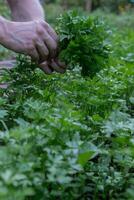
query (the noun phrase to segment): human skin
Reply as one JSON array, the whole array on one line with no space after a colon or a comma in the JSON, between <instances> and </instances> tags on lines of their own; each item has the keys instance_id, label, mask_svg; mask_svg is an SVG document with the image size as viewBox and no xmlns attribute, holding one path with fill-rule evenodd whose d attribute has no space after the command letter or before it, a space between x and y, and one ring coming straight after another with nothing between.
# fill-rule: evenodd
<instances>
[{"instance_id":1,"label":"human skin","mask_svg":"<svg viewBox=\"0 0 134 200\"><path fill-rule=\"evenodd\" d=\"M52 28L48 23L44 21L44 13L42 8L38 0L7 0L10 8L11 10L13 21L6 20L5 18L1 17L0 18L0 44L1 44L7 48L12 50L18 53L20 53L31 56L31 58L39 63L39 67L47 74L51 74L54 70L61 73L65 73L65 68L64 64L59 61L57 57L58 51L58 37L54 30Z\"/></svg>"}]
</instances>

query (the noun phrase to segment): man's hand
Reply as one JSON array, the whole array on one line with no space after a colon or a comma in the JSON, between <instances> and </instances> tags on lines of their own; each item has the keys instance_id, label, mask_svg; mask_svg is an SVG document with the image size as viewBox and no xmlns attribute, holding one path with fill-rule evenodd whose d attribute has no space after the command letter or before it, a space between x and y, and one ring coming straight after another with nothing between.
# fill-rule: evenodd
<instances>
[{"instance_id":1,"label":"man's hand","mask_svg":"<svg viewBox=\"0 0 134 200\"><path fill-rule=\"evenodd\" d=\"M58 72L63 73L65 72L65 68L63 64L62 64L56 59L58 46L58 37L54 30L51 28L49 24L42 20L39 20L27 22L12 22L8 21L3 18L3 22L2 20L1 23L3 26L3 36L1 40L1 42L5 47L14 51L18 53L20 53L31 56L32 59L38 62L45 73L50 74L54 71L54 70Z\"/></svg>"},{"instance_id":2,"label":"man's hand","mask_svg":"<svg viewBox=\"0 0 134 200\"><path fill-rule=\"evenodd\" d=\"M19 22L11 22L6 20L3 23L4 32L4 36L2 42L5 47L14 51L18 53L22 53L31 56L33 60L39 60L37 61L48 59L48 57L52 58L56 55L58 38L56 34L53 30L46 22L42 21Z\"/></svg>"}]
</instances>

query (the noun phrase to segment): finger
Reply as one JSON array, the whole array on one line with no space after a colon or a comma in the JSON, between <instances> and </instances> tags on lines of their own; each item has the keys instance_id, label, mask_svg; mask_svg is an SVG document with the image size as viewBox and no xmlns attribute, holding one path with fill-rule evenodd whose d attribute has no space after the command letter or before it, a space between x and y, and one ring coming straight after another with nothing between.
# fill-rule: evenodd
<instances>
[{"instance_id":1,"label":"finger","mask_svg":"<svg viewBox=\"0 0 134 200\"><path fill-rule=\"evenodd\" d=\"M66 69L67 67L65 63L60 61L58 58L55 58L55 61L61 68Z\"/></svg>"},{"instance_id":2,"label":"finger","mask_svg":"<svg viewBox=\"0 0 134 200\"><path fill-rule=\"evenodd\" d=\"M50 67L49 67L47 62L46 61L42 63L38 66L46 73L44 74L51 75L53 71Z\"/></svg>"},{"instance_id":3,"label":"finger","mask_svg":"<svg viewBox=\"0 0 134 200\"><path fill-rule=\"evenodd\" d=\"M29 50L28 54L31 58L33 61L39 61L39 55L36 49L34 49L30 51Z\"/></svg>"},{"instance_id":4,"label":"finger","mask_svg":"<svg viewBox=\"0 0 134 200\"><path fill-rule=\"evenodd\" d=\"M53 68L56 72L61 73L65 73L65 69L62 68L52 59L50 63L49 62L49 67L50 65L52 69Z\"/></svg>"},{"instance_id":5,"label":"finger","mask_svg":"<svg viewBox=\"0 0 134 200\"><path fill-rule=\"evenodd\" d=\"M47 23L46 24L45 23L46 29L50 36L51 36L57 43L59 39L58 36L52 27Z\"/></svg>"},{"instance_id":6,"label":"finger","mask_svg":"<svg viewBox=\"0 0 134 200\"><path fill-rule=\"evenodd\" d=\"M46 45L50 53L50 57L55 57L57 52L57 44L53 38L49 35L47 31L45 31L43 37L44 42Z\"/></svg>"},{"instance_id":7,"label":"finger","mask_svg":"<svg viewBox=\"0 0 134 200\"><path fill-rule=\"evenodd\" d=\"M49 51L46 45L42 42L37 42L36 44L36 48L40 58L40 62L43 61L44 61L48 58L49 54Z\"/></svg>"}]
</instances>

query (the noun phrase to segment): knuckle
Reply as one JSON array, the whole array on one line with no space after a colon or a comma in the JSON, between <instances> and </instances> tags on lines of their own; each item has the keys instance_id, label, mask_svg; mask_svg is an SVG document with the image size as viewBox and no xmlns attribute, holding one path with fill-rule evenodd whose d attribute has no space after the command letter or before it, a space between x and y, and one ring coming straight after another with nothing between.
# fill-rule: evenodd
<instances>
[{"instance_id":1,"label":"knuckle","mask_svg":"<svg viewBox=\"0 0 134 200\"><path fill-rule=\"evenodd\" d=\"M43 35L44 34L44 30L42 26L40 26L37 28L37 32L39 35Z\"/></svg>"},{"instance_id":2,"label":"knuckle","mask_svg":"<svg viewBox=\"0 0 134 200\"><path fill-rule=\"evenodd\" d=\"M43 21L41 22L43 23L41 23L44 28L47 29L49 28L49 26L47 22Z\"/></svg>"},{"instance_id":3,"label":"knuckle","mask_svg":"<svg viewBox=\"0 0 134 200\"><path fill-rule=\"evenodd\" d=\"M44 27L47 27L47 23L45 21L41 21L41 25Z\"/></svg>"},{"instance_id":4,"label":"knuckle","mask_svg":"<svg viewBox=\"0 0 134 200\"><path fill-rule=\"evenodd\" d=\"M36 35L34 35L32 39L34 43L35 42L38 40L38 36Z\"/></svg>"}]
</instances>

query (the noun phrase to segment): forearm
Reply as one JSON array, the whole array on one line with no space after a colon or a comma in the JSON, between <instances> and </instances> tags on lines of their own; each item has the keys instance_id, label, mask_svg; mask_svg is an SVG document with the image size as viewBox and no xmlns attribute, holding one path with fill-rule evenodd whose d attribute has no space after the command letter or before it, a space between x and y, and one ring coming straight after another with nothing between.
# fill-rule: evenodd
<instances>
[{"instance_id":1,"label":"forearm","mask_svg":"<svg viewBox=\"0 0 134 200\"><path fill-rule=\"evenodd\" d=\"M7 0L8 3L12 13L12 17L14 21L20 21L18 22L25 21L30 21L34 20L43 19L44 21L44 13L41 5L39 1L40 0Z\"/></svg>"}]
</instances>

